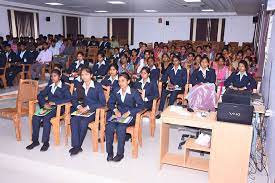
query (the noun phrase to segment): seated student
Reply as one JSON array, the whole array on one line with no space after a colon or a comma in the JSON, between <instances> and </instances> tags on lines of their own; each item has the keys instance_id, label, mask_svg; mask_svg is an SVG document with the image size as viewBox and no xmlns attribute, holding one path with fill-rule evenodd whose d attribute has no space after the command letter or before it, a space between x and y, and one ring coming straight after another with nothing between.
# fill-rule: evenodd
<instances>
[{"instance_id":1,"label":"seated student","mask_svg":"<svg viewBox=\"0 0 275 183\"><path fill-rule=\"evenodd\" d=\"M171 63L170 58L168 54L164 54L162 55L161 66L161 75L164 75L167 71L170 66L171 68L173 64Z\"/></svg>"},{"instance_id":2,"label":"seated student","mask_svg":"<svg viewBox=\"0 0 275 183\"><path fill-rule=\"evenodd\" d=\"M108 70L108 65L105 60L104 57L105 59L105 55L102 53L98 53L97 58L97 63L93 66L92 71L93 76L97 78L98 79L102 78L107 74Z\"/></svg>"},{"instance_id":3,"label":"seated student","mask_svg":"<svg viewBox=\"0 0 275 183\"><path fill-rule=\"evenodd\" d=\"M105 88L110 87L111 90L115 89L119 87L118 82L118 66L115 64L111 64L109 67L109 75L105 76L105 77L102 81L101 83L104 89Z\"/></svg>"},{"instance_id":4,"label":"seated student","mask_svg":"<svg viewBox=\"0 0 275 183\"><path fill-rule=\"evenodd\" d=\"M93 47L98 48L99 46L99 42L97 41L96 40L95 36L91 36L91 40L88 45L89 47Z\"/></svg>"},{"instance_id":5,"label":"seated student","mask_svg":"<svg viewBox=\"0 0 275 183\"><path fill-rule=\"evenodd\" d=\"M118 63L119 70L118 68L119 73L127 72L128 74L132 75L134 72L134 67L132 63L129 63L129 60L126 54L122 54L120 58L120 60Z\"/></svg>"},{"instance_id":6,"label":"seated student","mask_svg":"<svg viewBox=\"0 0 275 183\"><path fill-rule=\"evenodd\" d=\"M49 47L47 42L44 42L43 45L43 50L41 51L36 59L36 61L31 67L31 71L32 79L34 79L38 80L39 76L39 75L41 72L43 65L48 64L52 61L52 56L53 56L52 52L48 49Z\"/></svg>"},{"instance_id":7,"label":"seated student","mask_svg":"<svg viewBox=\"0 0 275 183\"><path fill-rule=\"evenodd\" d=\"M151 73L150 72L150 68L146 67L143 67L141 71L141 78L140 80L135 82L134 87L134 88L138 90L144 102L144 105L146 109L150 110L152 109L153 101L153 100L159 96L157 80L151 79L150 78Z\"/></svg>"},{"instance_id":8,"label":"seated student","mask_svg":"<svg viewBox=\"0 0 275 183\"><path fill-rule=\"evenodd\" d=\"M22 45L22 46L23 47L19 46L25 50L21 51L19 55L14 52L10 49L9 45L7 45L6 48L6 53L7 59L9 64L11 64L9 68L6 69L6 75L7 85L9 86L13 86L13 81L18 73L21 72L22 68L20 64L24 64L22 63L27 62L28 52L26 51L26 47ZM22 58L19 57L22 56Z\"/></svg>"},{"instance_id":9,"label":"seated student","mask_svg":"<svg viewBox=\"0 0 275 183\"><path fill-rule=\"evenodd\" d=\"M39 93L38 98L39 104L41 108L54 108L54 109L44 116L38 116L34 115L32 121L32 144L31 144L25 148L29 150L30 150L37 146L39 146L39 142L38 137L39 139L40 124L42 120L43 123L43 134L42 139L43 145L40 150L41 151L47 151L49 147L49 141L51 126L51 121L50 123L51 118L55 117L56 115L56 105L57 105L68 102L71 100L71 95L69 90L69 86L64 83L62 83L61 78L61 73L58 69L54 69L51 74L51 76L52 84L50 84L43 90ZM62 112L63 113L64 112L64 108L63 107Z\"/></svg>"},{"instance_id":10,"label":"seated student","mask_svg":"<svg viewBox=\"0 0 275 183\"><path fill-rule=\"evenodd\" d=\"M150 79L153 80L158 81L160 76L160 70L158 67L157 69L154 63L155 62L153 57L151 57L147 60L147 64L150 70Z\"/></svg>"},{"instance_id":11,"label":"seated student","mask_svg":"<svg viewBox=\"0 0 275 183\"><path fill-rule=\"evenodd\" d=\"M151 55L151 51L147 50L144 52L144 58L142 59L140 59L139 64L136 66L137 70L136 68L136 73L138 73L139 74L142 68L147 65L147 61Z\"/></svg>"},{"instance_id":12,"label":"seated student","mask_svg":"<svg viewBox=\"0 0 275 183\"><path fill-rule=\"evenodd\" d=\"M230 88L234 90L246 90L251 91L257 88L257 84L255 80L252 75L248 73L248 65L246 61L243 60L239 62L238 66L238 70L237 72L233 72L225 81L224 83L225 87Z\"/></svg>"},{"instance_id":13,"label":"seated student","mask_svg":"<svg viewBox=\"0 0 275 183\"><path fill-rule=\"evenodd\" d=\"M119 48L117 47L114 48L114 53L112 57L113 59L113 63L117 64L119 60L120 57Z\"/></svg>"},{"instance_id":14,"label":"seated student","mask_svg":"<svg viewBox=\"0 0 275 183\"><path fill-rule=\"evenodd\" d=\"M162 90L159 108L159 111L163 111L165 104L167 95L170 94L169 103L169 105L173 105L176 100L178 94L184 91L185 85L187 81L187 73L186 69L181 67L179 57L175 56L173 58L173 66L168 68L168 69L161 79L164 85L162 86L164 86ZM158 118L161 116L159 115L156 117Z\"/></svg>"},{"instance_id":15,"label":"seated student","mask_svg":"<svg viewBox=\"0 0 275 183\"><path fill-rule=\"evenodd\" d=\"M29 63L32 64L35 62L37 57L38 57L39 53L36 49L35 45L31 45L33 46L30 46L30 50L29 53L30 53L29 58Z\"/></svg>"},{"instance_id":16,"label":"seated student","mask_svg":"<svg viewBox=\"0 0 275 183\"><path fill-rule=\"evenodd\" d=\"M105 98L103 89L101 84L93 81L92 78L92 73L90 68L88 67L83 67L81 70L81 77L83 81L83 83L82 87L77 87L73 95L72 103L74 112L75 110L79 111L81 113L89 112L93 113L92 115L88 117L78 116L73 116L71 119L71 137L72 147L69 152L71 156L77 154L82 151L81 147L87 132L89 123L95 120L95 113L96 109L102 107L106 105L106 100Z\"/></svg>"},{"instance_id":17,"label":"seated student","mask_svg":"<svg viewBox=\"0 0 275 183\"><path fill-rule=\"evenodd\" d=\"M111 48L115 48L119 47L119 44L116 37L114 36L111 37L111 43L110 41L111 47Z\"/></svg>"},{"instance_id":18,"label":"seated student","mask_svg":"<svg viewBox=\"0 0 275 183\"><path fill-rule=\"evenodd\" d=\"M124 46L122 50L121 49L121 54L127 54L131 55L131 51L128 44L124 44Z\"/></svg>"},{"instance_id":19,"label":"seated student","mask_svg":"<svg viewBox=\"0 0 275 183\"><path fill-rule=\"evenodd\" d=\"M139 64L140 60L139 56L138 58L138 53L136 49L132 49L130 60L132 64L133 63L135 67ZM135 69L137 69L136 67Z\"/></svg>"},{"instance_id":20,"label":"seated student","mask_svg":"<svg viewBox=\"0 0 275 183\"><path fill-rule=\"evenodd\" d=\"M216 77L215 70L209 67L210 62L208 57L203 57L201 61L200 62L200 68L195 70L192 74L190 78L190 82L189 83L193 85L191 86L194 86L198 84L205 83L215 83L216 81Z\"/></svg>"},{"instance_id":21,"label":"seated student","mask_svg":"<svg viewBox=\"0 0 275 183\"><path fill-rule=\"evenodd\" d=\"M111 47L111 43L107 40L110 39L106 36L103 36L103 40L100 45L100 48L99 46L100 51L103 51L105 49L110 49Z\"/></svg>"},{"instance_id":22,"label":"seated student","mask_svg":"<svg viewBox=\"0 0 275 183\"><path fill-rule=\"evenodd\" d=\"M119 76L119 85L120 87L112 91L110 97L108 104L109 110L107 114L106 137L106 149L108 154L107 161L112 161L117 162L121 161L124 157L124 148L126 136L126 127L135 125L135 118L137 113L141 111L144 107L142 99L138 91L135 89L130 88L129 84L131 79L128 73L121 73ZM126 118L129 117L133 117L133 119L127 123L120 123L116 121L108 121L114 115L116 119L122 117ZM113 158L114 153L113 151L114 133L116 132L118 138L117 151L117 155Z\"/></svg>"}]
</instances>

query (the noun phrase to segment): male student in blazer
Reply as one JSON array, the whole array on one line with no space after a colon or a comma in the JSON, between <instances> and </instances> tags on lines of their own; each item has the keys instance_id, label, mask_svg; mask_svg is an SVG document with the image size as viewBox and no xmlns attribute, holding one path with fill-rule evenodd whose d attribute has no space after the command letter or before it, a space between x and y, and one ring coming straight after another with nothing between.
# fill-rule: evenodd
<instances>
[{"instance_id":1,"label":"male student in blazer","mask_svg":"<svg viewBox=\"0 0 275 183\"><path fill-rule=\"evenodd\" d=\"M178 94L183 92L187 81L187 72L185 68L181 67L179 57L175 56L173 58L173 65L167 69L167 71L162 77L162 79L161 79L164 84L164 88L162 90L159 108L159 111L163 111L165 104L167 95L170 94L169 103L169 105L173 105L176 99ZM156 116L159 118L160 116L161 115Z\"/></svg>"},{"instance_id":2,"label":"male student in blazer","mask_svg":"<svg viewBox=\"0 0 275 183\"><path fill-rule=\"evenodd\" d=\"M9 86L13 86L13 83L12 82L15 76L13 75L19 73L21 70L21 66L16 65L16 64L18 61L16 53L12 51L11 46L9 44L5 46L5 53L7 61L10 65L7 69L6 71L6 75L7 85Z\"/></svg>"},{"instance_id":3,"label":"male student in blazer","mask_svg":"<svg viewBox=\"0 0 275 183\"><path fill-rule=\"evenodd\" d=\"M106 35L105 37L104 35L103 40L100 45L100 51L103 51L105 49L110 49L111 48L111 44L108 39L109 39Z\"/></svg>"}]
</instances>

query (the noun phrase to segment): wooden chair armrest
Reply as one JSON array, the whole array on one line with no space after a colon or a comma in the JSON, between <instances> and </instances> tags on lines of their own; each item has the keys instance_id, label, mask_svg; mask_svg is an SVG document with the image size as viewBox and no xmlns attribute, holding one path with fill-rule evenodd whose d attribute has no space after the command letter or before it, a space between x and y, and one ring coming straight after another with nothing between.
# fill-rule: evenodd
<instances>
[{"instance_id":1,"label":"wooden chair armrest","mask_svg":"<svg viewBox=\"0 0 275 183\"><path fill-rule=\"evenodd\" d=\"M8 94L10 95L6 95L0 96L0 99L13 99L17 98L17 95L19 94Z\"/></svg>"},{"instance_id":2,"label":"wooden chair armrest","mask_svg":"<svg viewBox=\"0 0 275 183\"><path fill-rule=\"evenodd\" d=\"M71 108L67 106L71 106L71 102L66 102L68 103L64 103L57 105L56 118L60 118L61 114L61 108L64 107L65 107L65 114L67 114L71 111L67 109Z\"/></svg>"},{"instance_id":3,"label":"wooden chair armrest","mask_svg":"<svg viewBox=\"0 0 275 183\"><path fill-rule=\"evenodd\" d=\"M29 103L29 116L33 116L35 112L36 106L35 108L36 104L37 102L38 104L38 100L30 100Z\"/></svg>"}]
</instances>

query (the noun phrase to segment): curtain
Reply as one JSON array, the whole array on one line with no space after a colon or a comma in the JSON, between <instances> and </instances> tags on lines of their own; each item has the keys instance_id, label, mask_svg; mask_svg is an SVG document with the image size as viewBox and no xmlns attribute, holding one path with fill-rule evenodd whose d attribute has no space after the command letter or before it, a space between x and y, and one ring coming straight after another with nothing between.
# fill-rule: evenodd
<instances>
[{"instance_id":1,"label":"curtain","mask_svg":"<svg viewBox=\"0 0 275 183\"><path fill-rule=\"evenodd\" d=\"M24 37L31 37L29 36L35 37L34 24L34 17L32 12L28 12L14 11L16 27L17 31L17 36L19 37L23 36Z\"/></svg>"}]
</instances>

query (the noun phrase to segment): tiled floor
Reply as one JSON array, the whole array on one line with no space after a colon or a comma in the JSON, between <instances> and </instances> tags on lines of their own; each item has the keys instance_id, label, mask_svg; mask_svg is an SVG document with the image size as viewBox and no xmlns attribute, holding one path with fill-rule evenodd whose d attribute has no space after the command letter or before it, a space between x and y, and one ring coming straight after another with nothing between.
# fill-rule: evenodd
<instances>
[{"instance_id":1,"label":"tiled floor","mask_svg":"<svg viewBox=\"0 0 275 183\"><path fill-rule=\"evenodd\" d=\"M7 183L5 182L50 183L76 182L81 183L87 182L92 183L144 183L150 182L161 183L175 182L194 183L206 183L208 179L208 173L172 166L164 165L160 171L159 166L159 123L157 126L155 138L150 138L149 133L148 122L143 122L143 146L139 151L139 158L135 160L131 158L131 146L129 142L126 145L125 159L119 163L108 163L106 160L106 154L102 153L92 153L91 136L90 132L88 133L83 146L84 151L75 157L70 157L68 151L70 146L65 146L63 138L60 146L54 146L52 140L50 149L46 152L40 152L38 148L28 152L25 148L30 142L29 125L28 127L27 118L23 118L22 127L23 140L20 142L15 141L15 135L12 122L8 120L0 119L0 182ZM177 153L183 153L177 147L181 133L176 129L172 129L170 150ZM0 102L0 107L8 107L14 105L15 100L5 100ZM249 181L259 183L266 183L265 177L257 173L255 181ZM64 137L64 129L61 127L61 137Z\"/></svg>"}]
</instances>

